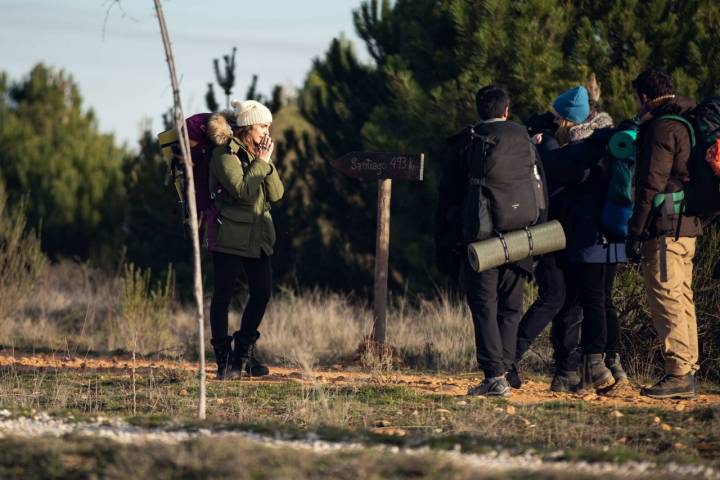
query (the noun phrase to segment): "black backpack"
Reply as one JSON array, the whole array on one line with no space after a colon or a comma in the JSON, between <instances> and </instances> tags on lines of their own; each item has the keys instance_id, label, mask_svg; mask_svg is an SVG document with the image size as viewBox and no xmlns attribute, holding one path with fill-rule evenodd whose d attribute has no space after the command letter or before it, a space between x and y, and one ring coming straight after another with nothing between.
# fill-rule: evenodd
<instances>
[{"instance_id":1,"label":"black backpack","mask_svg":"<svg viewBox=\"0 0 720 480\"><path fill-rule=\"evenodd\" d=\"M462 242L467 243L488 238L496 234L524 228L539 222L541 210L546 210L546 198L544 184L539 172L537 150L531 142L524 127L510 122L499 124L482 124L469 128L467 133L468 141L465 146L464 155L468 173L466 194L462 214L463 223L462 234Z\"/></svg>"},{"instance_id":2,"label":"black backpack","mask_svg":"<svg viewBox=\"0 0 720 480\"><path fill-rule=\"evenodd\" d=\"M685 214L706 218L720 215L720 174L713 170L713 166L717 164L720 154L720 96L707 97L691 111L688 116L665 115L658 118L679 121L688 129L692 146L692 152L688 164L690 180L683 187L684 195L677 198L683 204L676 207Z\"/></svg>"}]
</instances>

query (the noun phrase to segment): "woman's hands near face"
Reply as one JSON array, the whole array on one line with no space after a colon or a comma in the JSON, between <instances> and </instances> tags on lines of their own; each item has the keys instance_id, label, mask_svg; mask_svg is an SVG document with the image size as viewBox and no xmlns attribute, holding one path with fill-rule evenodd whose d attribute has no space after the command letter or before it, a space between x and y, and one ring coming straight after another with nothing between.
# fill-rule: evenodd
<instances>
[{"instance_id":1,"label":"woman's hands near face","mask_svg":"<svg viewBox=\"0 0 720 480\"><path fill-rule=\"evenodd\" d=\"M531 142L536 145L541 144L543 140L543 135L542 133L538 133L532 136L531 138Z\"/></svg>"},{"instance_id":2,"label":"woman's hands near face","mask_svg":"<svg viewBox=\"0 0 720 480\"><path fill-rule=\"evenodd\" d=\"M260 159L264 161L269 162L272 154L274 150L274 143L271 138L267 133L261 140L258 146L258 155Z\"/></svg>"}]
</instances>

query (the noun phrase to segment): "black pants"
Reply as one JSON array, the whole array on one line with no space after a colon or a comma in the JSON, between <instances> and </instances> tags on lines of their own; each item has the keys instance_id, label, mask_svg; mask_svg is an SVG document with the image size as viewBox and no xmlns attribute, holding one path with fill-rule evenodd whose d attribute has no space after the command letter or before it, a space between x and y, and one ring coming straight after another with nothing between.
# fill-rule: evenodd
<instances>
[{"instance_id":1,"label":"black pants","mask_svg":"<svg viewBox=\"0 0 720 480\"><path fill-rule=\"evenodd\" d=\"M518 362L547 325L552 321L551 340L553 346L556 372L569 371L575 370L580 356L580 331L582 316L582 311L576 299L569 301L566 293L567 269L560 266L556 254L549 254L541 257L535 272L535 276L539 291L537 299L521 319L518 331L517 348L515 357Z\"/></svg>"},{"instance_id":2,"label":"black pants","mask_svg":"<svg viewBox=\"0 0 720 480\"><path fill-rule=\"evenodd\" d=\"M271 295L272 279L271 258L262 252L260 258L249 258L225 253L213 252L214 280L214 289L210 312L210 324L213 338L225 338L228 334L228 312L231 299L235 292L240 274L244 271L248 283L249 293L249 298L244 310L239 331L241 336L254 337L258 332L258 328L263 318L267 304Z\"/></svg>"},{"instance_id":3,"label":"black pants","mask_svg":"<svg viewBox=\"0 0 720 480\"><path fill-rule=\"evenodd\" d=\"M480 273L473 271L466 259L465 262L465 277L467 301L471 311L475 333L476 353L479 368L484 372L486 378L499 376L508 371L515 358L518 326L522 313L524 275L513 265L494 268Z\"/></svg>"},{"instance_id":4,"label":"black pants","mask_svg":"<svg viewBox=\"0 0 720 480\"><path fill-rule=\"evenodd\" d=\"M615 264L578 263L569 266L568 296L576 298L583 311L581 342L583 354L618 353L620 349L619 340L619 321L612 297L616 268Z\"/></svg>"}]
</instances>

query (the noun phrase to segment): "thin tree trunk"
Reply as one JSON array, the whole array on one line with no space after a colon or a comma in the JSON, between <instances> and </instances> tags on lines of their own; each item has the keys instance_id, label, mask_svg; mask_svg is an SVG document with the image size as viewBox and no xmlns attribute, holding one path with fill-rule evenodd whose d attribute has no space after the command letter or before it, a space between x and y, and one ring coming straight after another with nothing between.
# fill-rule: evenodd
<instances>
[{"instance_id":1,"label":"thin tree trunk","mask_svg":"<svg viewBox=\"0 0 720 480\"><path fill-rule=\"evenodd\" d=\"M181 104L179 89L169 36L160 0L154 0L155 7L159 23L168 65L173 92L175 120L176 128L179 134L180 144L185 170L185 174L187 185L187 200L189 208L189 222L193 246L194 268L194 286L198 327L198 335L200 366L199 372L200 394L198 409L198 419L205 419L206 413L206 388L204 322L203 295L201 270L200 249L194 182L188 135Z\"/></svg>"},{"instance_id":2,"label":"thin tree trunk","mask_svg":"<svg viewBox=\"0 0 720 480\"><path fill-rule=\"evenodd\" d=\"M137 410L136 381L136 362L137 338L137 330L134 334L133 348L132 353L132 368L131 372L132 394L132 408L133 416L137 415Z\"/></svg>"}]
</instances>

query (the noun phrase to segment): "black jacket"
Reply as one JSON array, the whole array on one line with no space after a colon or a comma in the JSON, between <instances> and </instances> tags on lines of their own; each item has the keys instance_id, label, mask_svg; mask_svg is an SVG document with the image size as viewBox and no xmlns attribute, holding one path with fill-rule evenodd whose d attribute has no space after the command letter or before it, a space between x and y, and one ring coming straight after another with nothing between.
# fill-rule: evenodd
<instances>
[{"instance_id":1,"label":"black jacket","mask_svg":"<svg viewBox=\"0 0 720 480\"><path fill-rule=\"evenodd\" d=\"M525 127L510 121L498 121L478 124L474 128L476 134L486 135L494 140L495 144L487 160L487 168L482 172L476 171L477 165L468 165L463 151L470 141L467 128L448 140L448 154L444 164L443 173L439 189L439 196L435 230L436 260L439 270L454 276L459 269L460 263L466 254L466 244L462 242L463 218L462 211L466 196L469 177L483 175L487 183L498 182L512 182L515 178L527 176L529 172L518 172L507 168L508 161L521 156L534 155L544 184L545 205L547 205L547 187L544 183L544 173L535 148L530 141ZM525 273L532 274L533 266L532 257L512 264ZM540 221L547 219L547 212L543 210L540 214Z\"/></svg>"}]
</instances>

